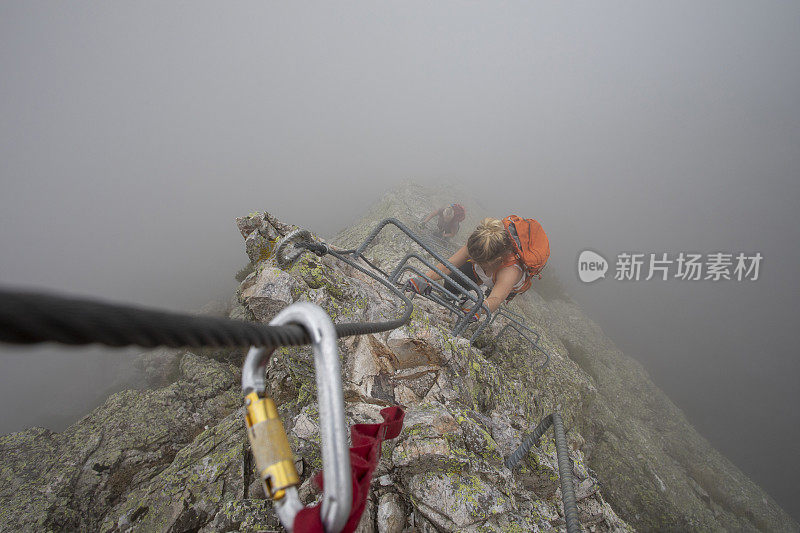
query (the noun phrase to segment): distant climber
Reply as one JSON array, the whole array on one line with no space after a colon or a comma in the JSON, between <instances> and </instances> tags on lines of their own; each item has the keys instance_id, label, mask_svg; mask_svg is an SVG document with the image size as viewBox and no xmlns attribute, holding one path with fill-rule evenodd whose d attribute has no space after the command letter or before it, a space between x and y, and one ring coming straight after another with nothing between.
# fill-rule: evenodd
<instances>
[{"instance_id":1,"label":"distant climber","mask_svg":"<svg viewBox=\"0 0 800 533\"><path fill-rule=\"evenodd\" d=\"M420 224L421 227L428 223L432 218L437 217L437 228L433 233L438 237L447 239L456 235L459 230L460 224L465 218L466 210L461 204L455 203L448 206L440 208L431 212L428 216L424 218Z\"/></svg>"},{"instance_id":2,"label":"distant climber","mask_svg":"<svg viewBox=\"0 0 800 533\"><path fill-rule=\"evenodd\" d=\"M549 241L540 224L532 219L523 219L514 215L501 219L485 218L469 237L466 244L450 257L449 261L476 284L487 288L486 305L492 313L504 302L525 291L531 286L532 278L540 273L549 258ZM433 287L423 276L410 278L407 284L407 289L420 294L430 294ZM437 273L430 270L424 274L434 281L442 279ZM444 288L452 292L458 290L452 283L445 281ZM438 263L437 268L449 276L450 270Z\"/></svg>"}]
</instances>

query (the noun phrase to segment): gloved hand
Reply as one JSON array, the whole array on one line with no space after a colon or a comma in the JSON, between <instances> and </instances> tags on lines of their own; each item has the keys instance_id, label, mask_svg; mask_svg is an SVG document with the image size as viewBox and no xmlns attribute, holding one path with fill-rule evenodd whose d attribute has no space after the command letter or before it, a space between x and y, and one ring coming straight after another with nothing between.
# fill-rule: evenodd
<instances>
[{"instance_id":1,"label":"gloved hand","mask_svg":"<svg viewBox=\"0 0 800 533\"><path fill-rule=\"evenodd\" d=\"M481 310L479 309L478 311L474 313L469 316L468 321L468 323L472 323L476 322L480 320ZM470 307L463 307L461 308L462 312L467 313L469 313L472 309L471 305Z\"/></svg>"},{"instance_id":2,"label":"gloved hand","mask_svg":"<svg viewBox=\"0 0 800 533\"><path fill-rule=\"evenodd\" d=\"M410 278L406 284L405 289L418 294L427 295L431 293L432 289L431 284L424 278L420 276Z\"/></svg>"}]
</instances>

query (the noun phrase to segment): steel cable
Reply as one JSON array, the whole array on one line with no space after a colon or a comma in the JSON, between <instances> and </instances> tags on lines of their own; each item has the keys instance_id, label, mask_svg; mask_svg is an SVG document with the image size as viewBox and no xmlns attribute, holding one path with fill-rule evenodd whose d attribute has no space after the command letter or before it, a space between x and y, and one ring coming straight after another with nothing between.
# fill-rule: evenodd
<instances>
[{"instance_id":1,"label":"steel cable","mask_svg":"<svg viewBox=\"0 0 800 533\"><path fill-rule=\"evenodd\" d=\"M184 314L103 302L96 300L6 289L0 289L0 342L19 344L32 344L44 342L54 342L69 345L84 345L96 343L116 347L135 345L148 348L160 346L175 347L189 347L258 346L273 348L280 346L309 344L311 339L302 327L294 325L272 326L237 320ZM376 333L394 329L406 323L410 317L412 309L411 302L396 288L384 282L403 302L406 311L401 318L384 322L354 322L335 325L337 337ZM367 271L358 265L352 265L369 275Z\"/></svg>"},{"instance_id":2,"label":"steel cable","mask_svg":"<svg viewBox=\"0 0 800 533\"><path fill-rule=\"evenodd\" d=\"M54 342L69 345L83 345L96 343L116 347L135 345L150 348L159 346L176 347L189 347L256 346L269 348L310 343L310 337L302 327L295 325L273 326L229 319L184 314L103 302L95 300L0 288L0 342L23 344ZM379 282L393 292L403 302L404 312L400 318L383 322L355 322L336 324L335 329L338 337L377 333L391 330L408 323L413 309L411 301L396 287L385 279L367 270L344 254L353 250L337 251L322 243L302 242L295 245L310 250L319 255L330 254Z\"/></svg>"},{"instance_id":3,"label":"steel cable","mask_svg":"<svg viewBox=\"0 0 800 533\"><path fill-rule=\"evenodd\" d=\"M505 459L505 465L510 469L514 469L530 450L532 446L537 445L541 437L551 425L553 426L560 482L567 533L581 533L581 528L578 513L572 473L572 466L570 458L562 419L559 413L552 413L541 420L534 430L527 436L516 450Z\"/></svg>"}]
</instances>

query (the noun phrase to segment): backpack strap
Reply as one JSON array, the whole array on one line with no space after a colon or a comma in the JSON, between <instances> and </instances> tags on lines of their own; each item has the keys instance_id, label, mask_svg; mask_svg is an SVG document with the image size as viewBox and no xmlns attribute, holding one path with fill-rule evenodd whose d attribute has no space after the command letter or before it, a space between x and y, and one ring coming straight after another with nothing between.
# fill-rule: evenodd
<instances>
[{"instance_id":1,"label":"backpack strap","mask_svg":"<svg viewBox=\"0 0 800 533\"><path fill-rule=\"evenodd\" d=\"M522 261L522 257L520 253L522 246L515 224L513 220L510 220L508 224L507 229L509 235L514 245L514 254L518 261Z\"/></svg>"},{"instance_id":2,"label":"backpack strap","mask_svg":"<svg viewBox=\"0 0 800 533\"><path fill-rule=\"evenodd\" d=\"M531 287L532 275L526 265L521 260L518 254L509 254L498 269L492 276L493 283L496 283L499 271L507 267L516 265L522 270L524 282L522 286L518 289L512 289L511 294L520 294L525 292Z\"/></svg>"}]
</instances>

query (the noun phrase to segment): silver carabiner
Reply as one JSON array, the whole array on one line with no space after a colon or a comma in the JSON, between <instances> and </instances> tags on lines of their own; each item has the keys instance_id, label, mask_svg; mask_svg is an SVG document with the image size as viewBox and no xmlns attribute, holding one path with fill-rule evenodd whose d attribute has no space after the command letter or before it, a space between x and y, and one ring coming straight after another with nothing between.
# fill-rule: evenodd
<instances>
[{"instance_id":1,"label":"silver carabiner","mask_svg":"<svg viewBox=\"0 0 800 533\"><path fill-rule=\"evenodd\" d=\"M312 341L318 397L324 480L324 492L321 510L321 518L326 532L340 532L349 518L352 502L351 468L347 438L340 364L335 330L331 319L321 307L308 302L297 302L284 309L271 321L269 325L299 324L307 330ZM247 433L265 493L273 499L276 511L284 527L291 533L295 516L303 507L297 492L299 481L288 440L274 403L266 394L265 367L273 351L258 347L251 347L244 362L242 374L242 388L245 396Z\"/></svg>"}]
</instances>

